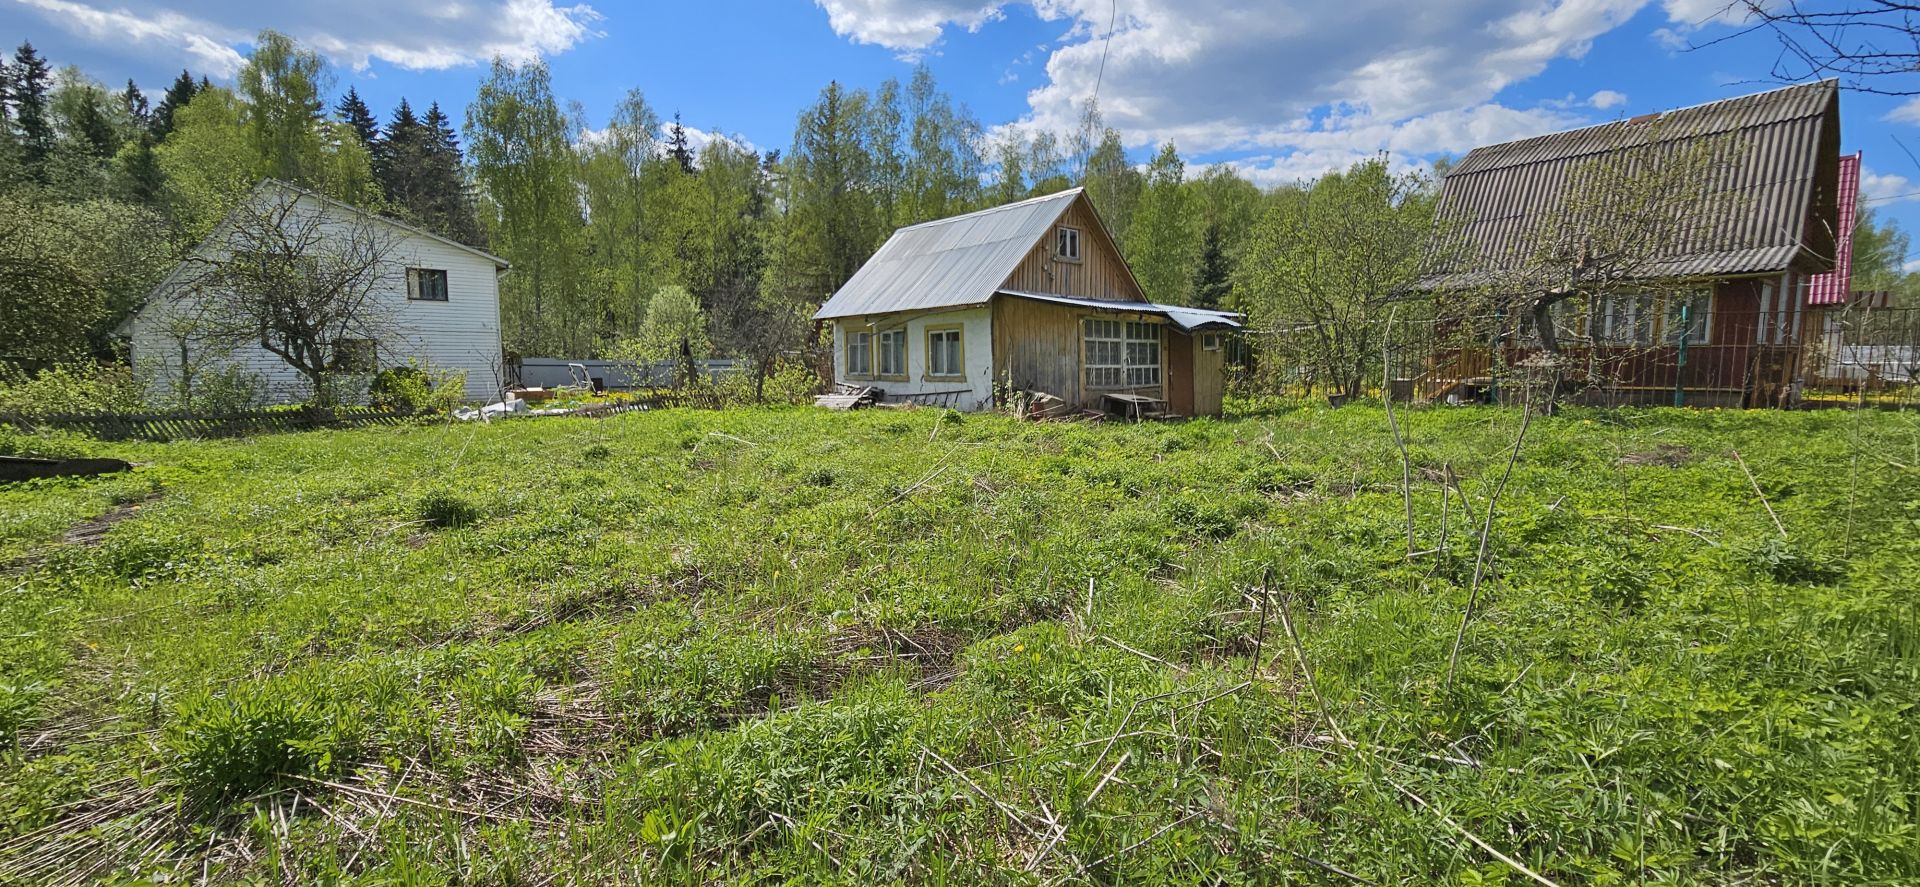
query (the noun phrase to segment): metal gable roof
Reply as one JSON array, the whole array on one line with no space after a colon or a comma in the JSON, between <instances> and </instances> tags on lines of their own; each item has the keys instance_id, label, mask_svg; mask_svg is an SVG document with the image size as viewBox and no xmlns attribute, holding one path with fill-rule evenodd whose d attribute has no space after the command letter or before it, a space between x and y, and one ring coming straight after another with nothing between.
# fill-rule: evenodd
<instances>
[{"instance_id":1,"label":"metal gable roof","mask_svg":"<svg viewBox=\"0 0 1920 887\"><path fill-rule=\"evenodd\" d=\"M1475 149L1446 173L1441 192L1441 210L1465 245L1465 255L1436 271L1424 284L1440 288L1469 283L1478 274L1523 260L1536 227L1562 207L1569 180L1583 162L1604 155L1630 151L1653 162L1688 141L1727 134L1737 138L1734 161L1723 188L1700 208L1699 230L1649 273L1680 275L1718 275L1780 271L1800 261L1831 261L1833 234L1828 228L1836 202L1838 119L1837 82L1828 80Z\"/></svg>"},{"instance_id":2,"label":"metal gable roof","mask_svg":"<svg viewBox=\"0 0 1920 887\"><path fill-rule=\"evenodd\" d=\"M1083 189L1076 189L899 229L813 316L817 320L893 312L985 304L1072 203L1082 195Z\"/></svg>"}]
</instances>

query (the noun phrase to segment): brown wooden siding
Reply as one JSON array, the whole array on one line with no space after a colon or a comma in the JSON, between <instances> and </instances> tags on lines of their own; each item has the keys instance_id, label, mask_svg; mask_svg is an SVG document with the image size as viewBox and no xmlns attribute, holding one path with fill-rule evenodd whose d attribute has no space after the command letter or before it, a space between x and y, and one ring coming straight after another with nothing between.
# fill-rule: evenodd
<instances>
[{"instance_id":1,"label":"brown wooden siding","mask_svg":"<svg viewBox=\"0 0 1920 887\"><path fill-rule=\"evenodd\" d=\"M1057 224L1047 232L1002 284L1003 289L1119 301L1145 301L1117 248L1095 216L1084 196L1070 205ZM1073 227L1081 232L1081 262L1069 262L1056 258L1056 231L1059 226Z\"/></svg>"},{"instance_id":2,"label":"brown wooden siding","mask_svg":"<svg viewBox=\"0 0 1920 887\"><path fill-rule=\"evenodd\" d=\"M1162 318L1130 312L1096 312L1083 308L1003 295L992 302L994 380L1021 390L1044 392L1083 407L1100 408L1100 392L1089 392L1083 387L1081 318L1095 316L1114 319L1159 322ZM1163 331L1163 377L1171 365L1167 352L1176 333L1169 329ZM1165 396L1164 386L1125 390L1156 396Z\"/></svg>"}]
</instances>

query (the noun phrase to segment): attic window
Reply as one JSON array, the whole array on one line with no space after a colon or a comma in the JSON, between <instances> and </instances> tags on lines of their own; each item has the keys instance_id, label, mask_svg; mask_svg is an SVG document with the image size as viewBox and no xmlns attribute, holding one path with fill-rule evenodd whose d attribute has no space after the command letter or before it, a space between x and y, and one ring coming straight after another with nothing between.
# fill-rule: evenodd
<instances>
[{"instance_id":1,"label":"attic window","mask_svg":"<svg viewBox=\"0 0 1920 887\"><path fill-rule=\"evenodd\" d=\"M1057 257L1063 259L1071 261L1077 261L1081 260L1080 237L1080 230L1069 227L1059 227L1057 234Z\"/></svg>"}]
</instances>

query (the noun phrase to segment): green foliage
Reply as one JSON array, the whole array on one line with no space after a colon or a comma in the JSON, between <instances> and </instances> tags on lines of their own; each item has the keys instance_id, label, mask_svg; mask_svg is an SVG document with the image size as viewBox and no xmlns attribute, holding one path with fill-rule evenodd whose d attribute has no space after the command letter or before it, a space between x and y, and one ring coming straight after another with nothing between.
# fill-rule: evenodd
<instances>
[{"instance_id":1,"label":"green foliage","mask_svg":"<svg viewBox=\"0 0 1920 887\"><path fill-rule=\"evenodd\" d=\"M1764 536L1739 543L1731 549L1732 558L1759 576L1769 578L1777 582L1794 584L1805 583L1827 584L1836 580L1841 573L1832 564L1779 536Z\"/></svg>"},{"instance_id":2,"label":"green foliage","mask_svg":"<svg viewBox=\"0 0 1920 887\"><path fill-rule=\"evenodd\" d=\"M1435 194L1431 181L1420 173L1393 173L1384 158L1361 162L1344 172L1330 173L1308 186L1278 192L1261 217L1245 247L1247 259L1237 268L1233 291L1233 306L1247 313L1253 326L1274 331L1262 344L1264 368L1288 376L1305 371L1333 391L1358 392L1364 379L1377 378L1383 327L1380 306L1421 273L1433 235Z\"/></svg>"},{"instance_id":3,"label":"green foliage","mask_svg":"<svg viewBox=\"0 0 1920 887\"><path fill-rule=\"evenodd\" d=\"M31 374L0 368L0 412L28 416L42 416L75 413L131 413L140 411L144 405L144 389L127 368L87 363L59 365Z\"/></svg>"},{"instance_id":4,"label":"green foliage","mask_svg":"<svg viewBox=\"0 0 1920 887\"><path fill-rule=\"evenodd\" d=\"M386 368L377 373L369 384L368 395L371 405L381 409L413 413L436 414L446 413L465 401L465 373L461 371L440 371L417 361L411 361L404 365Z\"/></svg>"}]
</instances>

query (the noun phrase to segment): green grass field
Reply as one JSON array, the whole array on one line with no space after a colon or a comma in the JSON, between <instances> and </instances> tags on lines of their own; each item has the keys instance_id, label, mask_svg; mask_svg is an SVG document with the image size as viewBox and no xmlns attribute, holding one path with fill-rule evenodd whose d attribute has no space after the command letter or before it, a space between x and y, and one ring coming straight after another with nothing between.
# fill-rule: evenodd
<instances>
[{"instance_id":1,"label":"green grass field","mask_svg":"<svg viewBox=\"0 0 1920 887\"><path fill-rule=\"evenodd\" d=\"M1910 884L1920 880L1920 617L1920 422L1906 413L1577 411L1534 421L1492 521L1481 593L1449 684L1449 660L1476 570L1477 535L1521 421L1517 411L1473 407L1407 413L1416 550L1409 560L1400 457L1379 407L1280 407L1224 421L1132 426L1051 425L935 412L742 410L313 433L167 445L5 437L0 447L116 455L142 463L130 476L0 486L0 825L0 882L30 884L135 880L408 883L1174 883Z\"/></svg>"}]
</instances>

